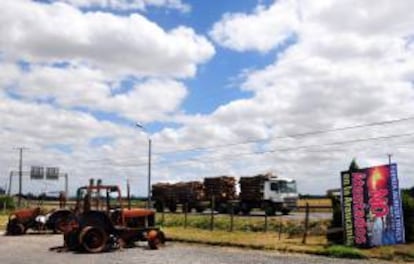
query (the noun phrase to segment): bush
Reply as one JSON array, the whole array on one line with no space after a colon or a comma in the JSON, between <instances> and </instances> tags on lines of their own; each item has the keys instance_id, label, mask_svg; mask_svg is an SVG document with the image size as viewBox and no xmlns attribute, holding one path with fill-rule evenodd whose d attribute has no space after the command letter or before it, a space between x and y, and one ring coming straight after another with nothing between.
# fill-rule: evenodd
<instances>
[{"instance_id":1,"label":"bush","mask_svg":"<svg viewBox=\"0 0 414 264\"><path fill-rule=\"evenodd\" d=\"M414 242L414 197L411 196L409 191L405 189L402 193L402 204L404 216L405 237L407 242Z\"/></svg>"},{"instance_id":2,"label":"bush","mask_svg":"<svg viewBox=\"0 0 414 264\"><path fill-rule=\"evenodd\" d=\"M1 210L8 209L15 209L16 206L15 205L13 198L10 196L0 196L0 208ZM5 207L7 208L4 208Z\"/></svg>"}]
</instances>

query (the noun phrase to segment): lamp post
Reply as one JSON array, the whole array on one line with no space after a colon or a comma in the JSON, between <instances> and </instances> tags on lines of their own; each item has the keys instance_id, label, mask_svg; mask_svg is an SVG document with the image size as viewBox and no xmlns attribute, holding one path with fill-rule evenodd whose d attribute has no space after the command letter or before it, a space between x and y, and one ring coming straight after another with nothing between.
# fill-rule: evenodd
<instances>
[{"instance_id":1,"label":"lamp post","mask_svg":"<svg viewBox=\"0 0 414 264\"><path fill-rule=\"evenodd\" d=\"M144 126L138 123L136 123L136 125L137 127L142 129L146 134L148 138L148 191L147 204L147 208L151 208L151 155L152 141L149 135Z\"/></svg>"}]
</instances>

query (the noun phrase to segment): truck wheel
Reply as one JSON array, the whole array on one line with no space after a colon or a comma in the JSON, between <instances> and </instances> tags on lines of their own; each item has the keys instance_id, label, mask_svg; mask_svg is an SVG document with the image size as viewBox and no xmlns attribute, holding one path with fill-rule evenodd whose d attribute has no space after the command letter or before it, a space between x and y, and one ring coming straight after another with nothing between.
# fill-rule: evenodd
<instances>
[{"instance_id":1,"label":"truck wheel","mask_svg":"<svg viewBox=\"0 0 414 264\"><path fill-rule=\"evenodd\" d=\"M156 211L160 213L164 211L164 207L162 203L157 201L155 204Z\"/></svg>"},{"instance_id":2,"label":"truck wheel","mask_svg":"<svg viewBox=\"0 0 414 264\"><path fill-rule=\"evenodd\" d=\"M290 211L290 210L286 208L282 208L281 212L282 212L283 215L288 215Z\"/></svg>"},{"instance_id":3,"label":"truck wheel","mask_svg":"<svg viewBox=\"0 0 414 264\"><path fill-rule=\"evenodd\" d=\"M216 207L216 211L217 211L221 214L226 214L227 212L227 206L224 204L219 204L217 208Z\"/></svg>"},{"instance_id":4,"label":"truck wheel","mask_svg":"<svg viewBox=\"0 0 414 264\"><path fill-rule=\"evenodd\" d=\"M202 207L197 207L195 208L197 213L202 213L204 210L204 208Z\"/></svg>"},{"instance_id":5,"label":"truck wheel","mask_svg":"<svg viewBox=\"0 0 414 264\"><path fill-rule=\"evenodd\" d=\"M251 208L247 205L249 204L243 203L241 205L240 212L241 210L242 214L247 215L249 215L251 210Z\"/></svg>"},{"instance_id":6,"label":"truck wheel","mask_svg":"<svg viewBox=\"0 0 414 264\"><path fill-rule=\"evenodd\" d=\"M172 204L171 206L170 204L168 208L170 212L175 213L177 209L177 208L176 204Z\"/></svg>"},{"instance_id":7,"label":"truck wheel","mask_svg":"<svg viewBox=\"0 0 414 264\"><path fill-rule=\"evenodd\" d=\"M95 253L102 252L105 248L108 240L108 236L105 231L101 228L100 227L86 226L87 227L83 228L79 236L79 241L82 246L87 252L91 253Z\"/></svg>"},{"instance_id":8,"label":"truck wheel","mask_svg":"<svg viewBox=\"0 0 414 264\"><path fill-rule=\"evenodd\" d=\"M274 207L272 206L267 206L265 209L265 214L268 216L274 216L276 211Z\"/></svg>"}]
</instances>

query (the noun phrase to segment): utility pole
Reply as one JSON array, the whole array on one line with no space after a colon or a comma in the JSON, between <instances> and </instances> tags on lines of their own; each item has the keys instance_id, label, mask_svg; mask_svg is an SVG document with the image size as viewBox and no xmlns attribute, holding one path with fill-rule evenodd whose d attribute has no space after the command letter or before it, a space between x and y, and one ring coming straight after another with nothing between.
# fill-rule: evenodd
<instances>
[{"instance_id":1,"label":"utility pole","mask_svg":"<svg viewBox=\"0 0 414 264\"><path fill-rule=\"evenodd\" d=\"M64 174L65 180L65 195L68 196L69 196L68 191L68 174L66 173Z\"/></svg>"},{"instance_id":2,"label":"utility pole","mask_svg":"<svg viewBox=\"0 0 414 264\"><path fill-rule=\"evenodd\" d=\"M151 208L151 154L152 142L151 138L149 138L148 145L148 197L147 208Z\"/></svg>"},{"instance_id":3,"label":"utility pole","mask_svg":"<svg viewBox=\"0 0 414 264\"><path fill-rule=\"evenodd\" d=\"M9 181L8 192L8 196L12 195L11 194L12 181L13 171L11 171L9 177Z\"/></svg>"},{"instance_id":4,"label":"utility pole","mask_svg":"<svg viewBox=\"0 0 414 264\"><path fill-rule=\"evenodd\" d=\"M392 154L387 154L388 158L388 164L390 165L391 164L391 160Z\"/></svg>"},{"instance_id":5,"label":"utility pole","mask_svg":"<svg viewBox=\"0 0 414 264\"><path fill-rule=\"evenodd\" d=\"M27 149L23 147L20 147L15 149L19 150L19 190L18 203L18 207L22 206L21 205L22 187L22 182L23 170L22 172L23 164L23 150Z\"/></svg>"}]
</instances>

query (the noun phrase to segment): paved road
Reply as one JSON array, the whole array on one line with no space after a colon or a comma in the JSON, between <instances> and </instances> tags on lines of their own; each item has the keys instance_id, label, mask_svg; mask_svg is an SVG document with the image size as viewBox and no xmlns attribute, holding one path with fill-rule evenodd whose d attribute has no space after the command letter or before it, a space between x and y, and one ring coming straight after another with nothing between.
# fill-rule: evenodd
<instances>
[{"instance_id":1,"label":"paved road","mask_svg":"<svg viewBox=\"0 0 414 264\"><path fill-rule=\"evenodd\" d=\"M151 250L147 249L145 244L138 244L137 248L132 248L99 254L81 254L70 252L62 252L50 251L49 248L62 245L62 237L59 235L29 235L17 237L8 237L0 234L0 264L22 264L29 263L52 264L67 264L72 263L79 264L86 263L109 264L134 264L141 263L166 264L170 263L191 264L224 264L228 263L247 264L268 264L283 263L288 264L292 263L305 264L333 263L337 264L354 263L372 263L379 264L388 262L374 261L366 261L335 259L305 255L289 254L284 254L275 252L216 247L184 244L171 242L159 250Z\"/></svg>"}]
</instances>

